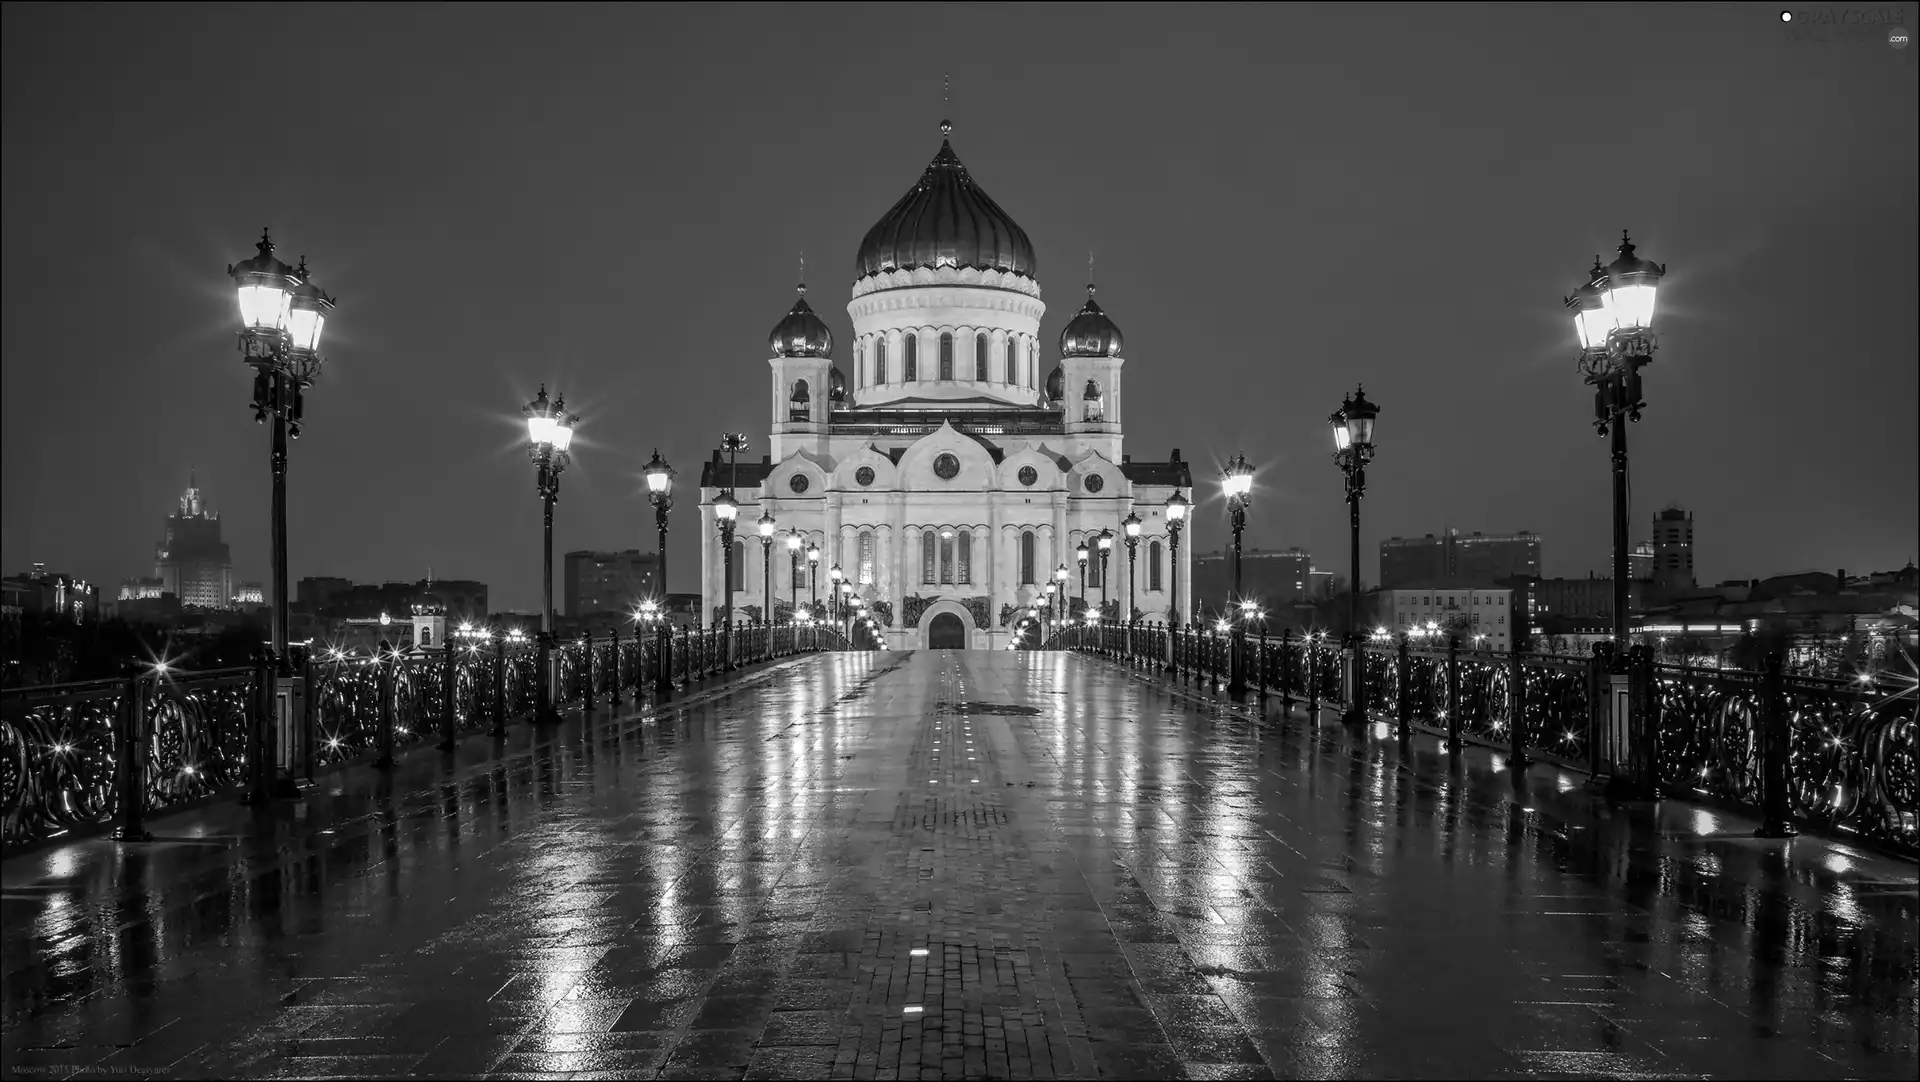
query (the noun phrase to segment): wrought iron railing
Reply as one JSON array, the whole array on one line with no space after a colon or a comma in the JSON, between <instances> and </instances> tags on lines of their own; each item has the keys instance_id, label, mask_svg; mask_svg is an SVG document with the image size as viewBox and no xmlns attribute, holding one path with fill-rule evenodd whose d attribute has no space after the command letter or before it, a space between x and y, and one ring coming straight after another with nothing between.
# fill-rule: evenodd
<instances>
[{"instance_id":1,"label":"wrought iron railing","mask_svg":"<svg viewBox=\"0 0 1920 1082\"><path fill-rule=\"evenodd\" d=\"M1666 792L1712 798L1762 813L1770 828L1789 822L1850 832L1906 853L1920 852L1915 740L1920 721L1914 679L1881 673L1850 681L1784 676L1776 658L1764 672L1658 666L1639 648L1620 669L1643 716L1633 722ZM1521 761L1537 757L1587 772L1601 769L1601 734L1609 722L1608 690L1615 675L1609 653L1569 657L1417 646L1404 638L1358 646L1362 698L1367 718L1443 734L1454 749L1469 742L1498 747ZM1188 684L1230 685L1234 672L1234 636L1215 628L1101 625L1064 627L1044 642L1045 648L1070 649L1165 673L1168 679ZM1240 676L1249 694L1282 697L1285 707L1351 706L1355 648L1289 632L1277 637L1250 633L1240 642Z\"/></svg>"},{"instance_id":2,"label":"wrought iron railing","mask_svg":"<svg viewBox=\"0 0 1920 1082\"><path fill-rule=\"evenodd\" d=\"M140 837L143 817L219 795L267 789L263 747L274 746L277 765L294 778L362 761L390 764L397 751L431 741L449 749L460 736L484 731L503 736L508 722L534 713L539 689L538 650L533 644L496 642L400 652L384 647L372 657L298 653L283 683L273 663L189 674L138 665L123 679L9 690L0 695L0 842L10 849L78 830L114 825L128 838ZM811 651L848 648L831 627L734 628L730 661L723 631L683 629L675 636L616 634L555 644L550 674L556 707L639 703L662 688L721 676L742 666ZM273 690L293 688L288 721L269 746L266 719L279 715Z\"/></svg>"}]
</instances>

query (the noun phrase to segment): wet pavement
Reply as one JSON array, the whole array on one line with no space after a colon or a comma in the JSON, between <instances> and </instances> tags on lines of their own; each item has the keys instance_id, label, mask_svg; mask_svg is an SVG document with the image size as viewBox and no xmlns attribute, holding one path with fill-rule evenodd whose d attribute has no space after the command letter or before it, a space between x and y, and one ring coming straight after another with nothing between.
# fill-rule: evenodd
<instances>
[{"instance_id":1,"label":"wet pavement","mask_svg":"<svg viewBox=\"0 0 1920 1082\"><path fill-rule=\"evenodd\" d=\"M1252 719L1085 657L1049 653L923 653L808 656L654 717L598 715L548 732L412 753L387 777L365 768L327 777L309 800L258 813L225 805L157 820L151 847L82 840L4 863L0 1057L6 1077L322 1077L1016 1078L1539 1077L1914 1078L1917 1069L1915 866L1817 838L1759 842L1739 818L1677 803L1611 809L1554 767L1512 774L1499 753L1473 748L1452 760L1427 736L1403 750L1382 728L1350 734L1329 716Z\"/></svg>"}]
</instances>

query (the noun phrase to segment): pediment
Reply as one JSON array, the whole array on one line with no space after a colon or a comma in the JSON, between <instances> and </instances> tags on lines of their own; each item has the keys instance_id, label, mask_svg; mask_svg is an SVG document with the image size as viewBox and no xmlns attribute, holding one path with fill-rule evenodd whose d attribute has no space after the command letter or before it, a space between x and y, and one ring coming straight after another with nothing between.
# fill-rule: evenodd
<instances>
[{"instance_id":1,"label":"pediment","mask_svg":"<svg viewBox=\"0 0 1920 1082\"><path fill-rule=\"evenodd\" d=\"M836 490L852 492L893 490L899 487L899 468L890 456L868 443L841 458L836 464L832 477L832 484ZM870 484L861 485L858 476L861 467L870 468L874 473Z\"/></svg>"},{"instance_id":2,"label":"pediment","mask_svg":"<svg viewBox=\"0 0 1920 1082\"><path fill-rule=\"evenodd\" d=\"M950 423L943 421L940 427L925 435L907 447L898 464L900 483L916 490L937 491L948 488L962 490L993 487L998 478L994 457L987 445L977 438L954 429ZM950 479L937 476L936 465L946 453L957 459L958 470Z\"/></svg>"},{"instance_id":3,"label":"pediment","mask_svg":"<svg viewBox=\"0 0 1920 1082\"><path fill-rule=\"evenodd\" d=\"M776 499L817 498L825 492L832 469L832 460L822 455L803 449L790 454L773 467L761 489L766 497ZM804 476L806 480L803 491L795 492L792 479L797 476Z\"/></svg>"}]
</instances>

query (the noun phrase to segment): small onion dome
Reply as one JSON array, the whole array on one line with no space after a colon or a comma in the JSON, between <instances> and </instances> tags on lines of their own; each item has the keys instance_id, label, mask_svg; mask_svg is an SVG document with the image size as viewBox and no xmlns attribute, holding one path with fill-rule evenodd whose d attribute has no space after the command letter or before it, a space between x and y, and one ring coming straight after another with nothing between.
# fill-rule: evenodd
<instances>
[{"instance_id":1,"label":"small onion dome","mask_svg":"<svg viewBox=\"0 0 1920 1082\"><path fill-rule=\"evenodd\" d=\"M835 402L844 401L846 394L846 383L844 375L836 365L830 368L829 379L830 400Z\"/></svg>"},{"instance_id":2,"label":"small onion dome","mask_svg":"<svg viewBox=\"0 0 1920 1082\"><path fill-rule=\"evenodd\" d=\"M444 615L446 608L444 604L436 598L429 596L413 603L411 607L414 615L419 616L427 616Z\"/></svg>"},{"instance_id":3,"label":"small onion dome","mask_svg":"<svg viewBox=\"0 0 1920 1082\"><path fill-rule=\"evenodd\" d=\"M769 344L774 355L780 357L827 357L831 355L833 341L830 330L804 300L805 284L798 286L799 297L787 315L776 326L769 336Z\"/></svg>"},{"instance_id":4,"label":"small onion dome","mask_svg":"<svg viewBox=\"0 0 1920 1082\"><path fill-rule=\"evenodd\" d=\"M866 234L856 256L855 280L896 270L951 267L1008 272L1031 279L1035 276L1034 250L1026 232L975 183L945 137L952 127L942 122L943 144L918 181Z\"/></svg>"},{"instance_id":5,"label":"small onion dome","mask_svg":"<svg viewBox=\"0 0 1920 1082\"><path fill-rule=\"evenodd\" d=\"M1094 286L1089 284L1087 301L1063 330L1060 341L1061 352L1063 357L1088 357L1119 356L1124 345L1120 331L1093 299Z\"/></svg>"},{"instance_id":6,"label":"small onion dome","mask_svg":"<svg viewBox=\"0 0 1920 1082\"><path fill-rule=\"evenodd\" d=\"M1058 402L1064 398L1064 370L1062 366L1056 365L1047 378L1046 385L1046 394L1050 401Z\"/></svg>"}]
</instances>

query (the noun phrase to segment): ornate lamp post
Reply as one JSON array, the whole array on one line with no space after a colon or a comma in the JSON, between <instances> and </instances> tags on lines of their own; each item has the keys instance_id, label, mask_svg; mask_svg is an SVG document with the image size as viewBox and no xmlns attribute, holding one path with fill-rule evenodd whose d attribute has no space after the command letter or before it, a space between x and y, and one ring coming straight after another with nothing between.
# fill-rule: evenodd
<instances>
[{"instance_id":1,"label":"ornate lamp post","mask_svg":"<svg viewBox=\"0 0 1920 1082\"><path fill-rule=\"evenodd\" d=\"M565 411L563 395L550 401L543 383L537 396L523 408L528 433L530 458L536 466L537 490L543 505L543 604L541 629L537 644L538 656L536 722L547 723L559 720L552 701L552 677L551 673L554 615L553 590L553 520L560 484L560 477L570 460L570 443L579 418Z\"/></svg>"},{"instance_id":2,"label":"ornate lamp post","mask_svg":"<svg viewBox=\"0 0 1920 1082\"><path fill-rule=\"evenodd\" d=\"M829 615L836 620L840 619L841 597L840 588L843 582L843 570L836 564L829 569Z\"/></svg>"},{"instance_id":3,"label":"ornate lamp post","mask_svg":"<svg viewBox=\"0 0 1920 1082\"><path fill-rule=\"evenodd\" d=\"M1065 564L1057 565L1054 576L1057 587L1058 613L1057 618L1063 621L1070 612L1070 605L1068 599L1068 586L1070 578L1070 574Z\"/></svg>"},{"instance_id":4,"label":"ornate lamp post","mask_svg":"<svg viewBox=\"0 0 1920 1082\"><path fill-rule=\"evenodd\" d=\"M1099 576L1103 606L1110 596L1110 579L1108 575L1109 560L1114 540L1111 530L1104 530L1096 538L1099 563Z\"/></svg>"},{"instance_id":5,"label":"ornate lamp post","mask_svg":"<svg viewBox=\"0 0 1920 1082\"><path fill-rule=\"evenodd\" d=\"M840 604L841 621L843 634L851 635L851 615L854 597L854 584L850 581L842 581L839 585L841 597Z\"/></svg>"},{"instance_id":6,"label":"ornate lamp post","mask_svg":"<svg viewBox=\"0 0 1920 1082\"><path fill-rule=\"evenodd\" d=\"M227 268L236 285L242 322L238 343L246 364L255 370L252 406L257 423L266 423L271 415L271 534L273 589L271 641L278 665L284 666L288 635L288 592L286 508L287 438L297 439L301 431L304 390L314 384L323 363L317 349L326 320L336 302L311 282L303 259L297 269L274 258L271 238L264 229L255 257Z\"/></svg>"},{"instance_id":7,"label":"ornate lamp post","mask_svg":"<svg viewBox=\"0 0 1920 1082\"><path fill-rule=\"evenodd\" d=\"M1135 621L1136 576L1137 548L1143 522L1132 512L1122 522L1128 554L1129 576L1127 599L1128 611L1126 615L1126 621L1130 627Z\"/></svg>"},{"instance_id":8,"label":"ornate lamp post","mask_svg":"<svg viewBox=\"0 0 1920 1082\"><path fill-rule=\"evenodd\" d=\"M1615 261L1602 269L1597 256L1587 283L1566 300L1581 345L1578 366L1587 383L1595 386L1595 429L1603 436L1611 435L1614 618L1611 702L1629 704L1610 711L1610 726L1596 757L1606 790L1617 796L1651 795L1655 784L1651 769L1635 762L1635 747L1649 739L1638 732L1639 718L1633 716L1627 674L1630 604L1629 553L1630 502L1626 424L1638 421L1644 406L1640 369L1650 363L1658 343L1652 328L1657 290L1666 268L1635 256L1635 247L1624 230ZM1783 836L1787 832L1771 818L1761 829L1762 836ZM1523 628L1515 625L1516 642Z\"/></svg>"},{"instance_id":9,"label":"ornate lamp post","mask_svg":"<svg viewBox=\"0 0 1920 1082\"><path fill-rule=\"evenodd\" d=\"M1045 590L1047 597L1047 614L1046 618L1049 622L1057 621L1059 585L1050 578L1046 583Z\"/></svg>"},{"instance_id":10,"label":"ornate lamp post","mask_svg":"<svg viewBox=\"0 0 1920 1082\"><path fill-rule=\"evenodd\" d=\"M764 608L763 619L767 626L771 627L774 603L771 591L770 562L771 545L776 526L776 521L769 511L765 511L757 522L763 553L763 598Z\"/></svg>"},{"instance_id":11,"label":"ornate lamp post","mask_svg":"<svg viewBox=\"0 0 1920 1082\"><path fill-rule=\"evenodd\" d=\"M1360 557L1360 505L1365 486L1365 467L1374 457L1373 429L1379 410L1375 404L1367 400L1362 386L1354 395L1344 399L1341 408L1330 416L1329 421L1336 447L1335 460L1344 475L1346 497L1350 514L1350 583L1348 613L1351 656L1351 703L1344 720L1356 724L1364 722L1366 717L1363 650L1364 638L1359 629Z\"/></svg>"},{"instance_id":12,"label":"ornate lamp post","mask_svg":"<svg viewBox=\"0 0 1920 1082\"><path fill-rule=\"evenodd\" d=\"M1076 548L1076 557L1079 569L1079 597L1083 607L1083 613L1086 609L1086 587L1087 571L1090 554L1088 545L1084 539Z\"/></svg>"},{"instance_id":13,"label":"ornate lamp post","mask_svg":"<svg viewBox=\"0 0 1920 1082\"><path fill-rule=\"evenodd\" d=\"M671 692L671 636L669 614L667 564L668 514L672 505L672 487L676 471L662 459L656 447L650 460L643 469L649 500L654 507L657 532L657 551L659 618L655 623L656 695L662 698Z\"/></svg>"},{"instance_id":14,"label":"ornate lamp post","mask_svg":"<svg viewBox=\"0 0 1920 1082\"><path fill-rule=\"evenodd\" d=\"M732 559L735 524L740 507L729 490L724 490L713 502L723 558L723 601L721 614L722 652L725 668L729 671L733 668L731 649L732 601L733 593Z\"/></svg>"},{"instance_id":15,"label":"ornate lamp post","mask_svg":"<svg viewBox=\"0 0 1920 1082\"><path fill-rule=\"evenodd\" d=\"M1233 542L1233 581L1231 605L1238 602L1242 590L1241 569L1242 538L1250 499L1254 470L1242 454L1237 454L1224 469L1222 475L1222 486L1227 499ZM1244 675L1244 626L1235 622L1231 635L1229 664L1230 670L1229 692L1236 694L1246 691Z\"/></svg>"},{"instance_id":16,"label":"ornate lamp post","mask_svg":"<svg viewBox=\"0 0 1920 1082\"><path fill-rule=\"evenodd\" d=\"M1189 501L1176 489L1165 503L1170 542L1170 555L1172 572L1169 610L1170 618L1169 623L1170 629L1178 629L1181 624L1180 599L1178 591L1179 547L1180 535L1189 506Z\"/></svg>"},{"instance_id":17,"label":"ornate lamp post","mask_svg":"<svg viewBox=\"0 0 1920 1082\"><path fill-rule=\"evenodd\" d=\"M817 544L809 542L806 549L806 558L808 562L808 570L810 589L810 616L818 604L818 566L821 559L821 551Z\"/></svg>"},{"instance_id":18,"label":"ornate lamp post","mask_svg":"<svg viewBox=\"0 0 1920 1082\"><path fill-rule=\"evenodd\" d=\"M790 608L789 623L795 623L799 611L797 607L797 587L799 579L799 567L800 555L803 542L799 531L792 531L787 535L786 543L790 558Z\"/></svg>"}]
</instances>

